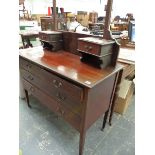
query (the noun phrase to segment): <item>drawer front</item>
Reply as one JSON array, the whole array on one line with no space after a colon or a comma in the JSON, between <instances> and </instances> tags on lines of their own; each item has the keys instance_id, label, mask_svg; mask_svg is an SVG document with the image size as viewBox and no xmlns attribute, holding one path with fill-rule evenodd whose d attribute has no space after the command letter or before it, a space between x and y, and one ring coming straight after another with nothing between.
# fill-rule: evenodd
<instances>
[{"instance_id":1,"label":"drawer front","mask_svg":"<svg viewBox=\"0 0 155 155\"><path fill-rule=\"evenodd\" d=\"M78 130L80 130L80 128L81 118L77 115L72 112L67 108L65 106L61 105L55 100L40 90L40 89L28 82L23 79L23 85L26 90L30 92L31 92L31 94L41 101L41 102L51 110L57 114L58 115L62 117L66 120L74 127Z\"/></svg>"},{"instance_id":2,"label":"drawer front","mask_svg":"<svg viewBox=\"0 0 155 155\"><path fill-rule=\"evenodd\" d=\"M23 59L20 59L20 67L23 68L31 73L37 77L42 81L40 82L48 83L45 85L49 85L45 88L54 89L54 90L56 89L66 93L67 94L76 101L81 102L83 99L83 88L78 86L63 79L45 70L34 64Z\"/></svg>"},{"instance_id":3,"label":"drawer front","mask_svg":"<svg viewBox=\"0 0 155 155\"><path fill-rule=\"evenodd\" d=\"M50 41L49 35L43 34L44 33L39 33L39 39L42 40L46 41Z\"/></svg>"},{"instance_id":4,"label":"drawer front","mask_svg":"<svg viewBox=\"0 0 155 155\"><path fill-rule=\"evenodd\" d=\"M32 73L36 74L37 75L41 70L42 69L38 66L24 59L20 58L19 59L19 66L20 68ZM39 76L39 75L38 74L38 76Z\"/></svg>"},{"instance_id":5,"label":"drawer front","mask_svg":"<svg viewBox=\"0 0 155 155\"><path fill-rule=\"evenodd\" d=\"M40 73L43 79L44 78L48 84L48 86L52 87L54 89L60 90L67 93L69 96L80 102L82 101L83 97L83 88L76 85L67 81L68 80L65 80L55 75L50 73L47 71L43 69L42 69Z\"/></svg>"},{"instance_id":6,"label":"drawer front","mask_svg":"<svg viewBox=\"0 0 155 155\"><path fill-rule=\"evenodd\" d=\"M91 43L78 40L78 50L88 53L89 53L100 56L101 52L101 46L100 45Z\"/></svg>"},{"instance_id":7,"label":"drawer front","mask_svg":"<svg viewBox=\"0 0 155 155\"><path fill-rule=\"evenodd\" d=\"M62 38L62 34L51 34L53 35L49 35L49 37L50 41L54 41L58 42L64 40Z\"/></svg>"},{"instance_id":8,"label":"drawer front","mask_svg":"<svg viewBox=\"0 0 155 155\"><path fill-rule=\"evenodd\" d=\"M62 34L49 34L41 33L40 31L39 36L40 40L42 40L52 42L58 42L64 40L62 38ZM48 24L48 28L50 28L51 30L52 26L51 24L50 24Z\"/></svg>"},{"instance_id":9,"label":"drawer front","mask_svg":"<svg viewBox=\"0 0 155 155\"><path fill-rule=\"evenodd\" d=\"M23 78L28 81L32 84L33 84L42 90L47 94L52 97L56 100L61 104L66 106L67 107L75 113L79 115L81 114L82 108L82 104L79 103L81 102L70 95L70 94L65 91L61 89L58 89L54 87L52 87L52 85L45 80L41 79L39 76L31 74L31 73L23 69L20 69L22 78Z\"/></svg>"}]
</instances>

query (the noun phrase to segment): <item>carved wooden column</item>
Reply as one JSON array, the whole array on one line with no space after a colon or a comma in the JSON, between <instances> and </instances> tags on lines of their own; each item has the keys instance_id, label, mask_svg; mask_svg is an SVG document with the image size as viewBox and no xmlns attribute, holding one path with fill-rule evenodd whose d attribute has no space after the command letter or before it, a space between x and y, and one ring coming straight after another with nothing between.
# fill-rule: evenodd
<instances>
[{"instance_id":1,"label":"carved wooden column","mask_svg":"<svg viewBox=\"0 0 155 155\"><path fill-rule=\"evenodd\" d=\"M54 26L54 30L57 30L57 20L56 7L56 0L53 0L53 14Z\"/></svg>"},{"instance_id":2,"label":"carved wooden column","mask_svg":"<svg viewBox=\"0 0 155 155\"><path fill-rule=\"evenodd\" d=\"M113 0L108 0L107 3L106 7L105 8L106 13L105 20L104 28L103 39L112 39L111 35L110 34L109 28L111 20L111 16L112 6Z\"/></svg>"}]
</instances>

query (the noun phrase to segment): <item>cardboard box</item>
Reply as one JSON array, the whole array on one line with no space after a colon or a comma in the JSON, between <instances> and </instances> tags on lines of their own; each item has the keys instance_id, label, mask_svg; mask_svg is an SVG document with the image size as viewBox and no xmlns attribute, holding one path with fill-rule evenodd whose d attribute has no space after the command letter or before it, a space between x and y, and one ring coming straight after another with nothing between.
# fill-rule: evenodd
<instances>
[{"instance_id":1,"label":"cardboard box","mask_svg":"<svg viewBox=\"0 0 155 155\"><path fill-rule=\"evenodd\" d=\"M82 14L75 16L77 17L77 21L83 26L86 26L87 28L89 21L88 23L89 15L82 15L84 14L80 15Z\"/></svg>"},{"instance_id":2,"label":"cardboard box","mask_svg":"<svg viewBox=\"0 0 155 155\"><path fill-rule=\"evenodd\" d=\"M131 81L125 79L124 81L123 79L120 85L120 89L118 93L118 97L117 97L114 109L114 111L120 114L124 114L126 111L132 98L134 90L134 83Z\"/></svg>"}]
</instances>

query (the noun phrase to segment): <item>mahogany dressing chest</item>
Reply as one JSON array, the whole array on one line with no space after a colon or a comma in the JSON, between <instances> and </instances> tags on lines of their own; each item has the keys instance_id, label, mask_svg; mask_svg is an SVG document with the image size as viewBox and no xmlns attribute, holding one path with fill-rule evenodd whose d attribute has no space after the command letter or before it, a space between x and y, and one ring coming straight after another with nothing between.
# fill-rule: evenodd
<instances>
[{"instance_id":1,"label":"mahogany dressing chest","mask_svg":"<svg viewBox=\"0 0 155 155\"><path fill-rule=\"evenodd\" d=\"M122 66L118 64L114 68L110 66L105 68L101 70L84 63L80 62L80 56L73 54L63 50L60 50L56 52L51 52L45 49L44 50L41 46L32 48L20 50L19 63L20 71L28 105L30 107L31 107L28 94L30 93L38 99L48 108L55 113L63 118L73 127L80 133L79 151L79 155L83 154L84 143L85 141L86 132L93 123L100 117L105 113L102 128L103 130L108 117L108 113L110 116L109 121L111 121L112 114L113 110L112 109L114 101L117 95L118 86L120 82L122 71Z\"/></svg>"}]
</instances>

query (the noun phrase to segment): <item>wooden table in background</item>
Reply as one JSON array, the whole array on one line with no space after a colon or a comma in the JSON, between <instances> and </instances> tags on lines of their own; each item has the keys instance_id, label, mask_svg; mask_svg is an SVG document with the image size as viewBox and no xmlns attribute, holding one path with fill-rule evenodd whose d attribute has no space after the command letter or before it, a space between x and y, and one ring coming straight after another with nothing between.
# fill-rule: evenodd
<instances>
[{"instance_id":1,"label":"wooden table in background","mask_svg":"<svg viewBox=\"0 0 155 155\"><path fill-rule=\"evenodd\" d=\"M23 45L23 48L33 47L33 46L30 41L31 38L38 38L39 36L39 32L37 31L22 31L19 33L21 36L22 41ZM26 45L25 43L26 41Z\"/></svg>"},{"instance_id":2,"label":"wooden table in background","mask_svg":"<svg viewBox=\"0 0 155 155\"><path fill-rule=\"evenodd\" d=\"M131 48L120 48L120 50L118 58L118 63L122 64L124 66L123 69L122 79L127 77L131 75L132 74L134 74L135 70L135 55L136 57L135 49Z\"/></svg>"}]
</instances>

